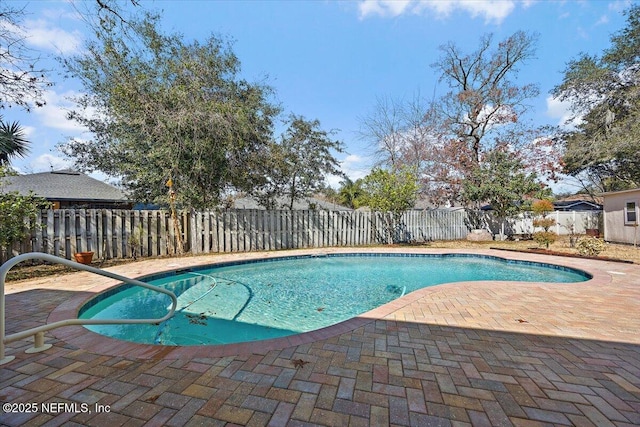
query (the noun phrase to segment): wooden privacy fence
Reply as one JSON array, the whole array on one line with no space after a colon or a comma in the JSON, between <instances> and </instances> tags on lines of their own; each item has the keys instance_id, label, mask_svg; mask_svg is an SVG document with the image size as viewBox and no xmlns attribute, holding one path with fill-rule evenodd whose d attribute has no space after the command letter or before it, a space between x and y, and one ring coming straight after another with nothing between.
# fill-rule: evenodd
<instances>
[{"instance_id":1,"label":"wooden privacy fence","mask_svg":"<svg viewBox=\"0 0 640 427\"><path fill-rule=\"evenodd\" d=\"M380 213L365 211L281 210L226 210L217 212L181 212L178 219L185 250L195 254L221 252L234 252L319 247L371 245L385 242L385 216ZM169 211L147 210L68 209L64 210L44 210L36 220L35 229L30 238L12 246L12 254L36 251L71 259L76 252L94 251L94 259L131 258L135 252L139 257L171 255L176 253L177 237ZM408 211L403 216L394 234L402 241L453 240L464 238L468 232L463 211Z\"/></svg>"},{"instance_id":2,"label":"wooden privacy fence","mask_svg":"<svg viewBox=\"0 0 640 427\"><path fill-rule=\"evenodd\" d=\"M356 246L386 243L388 234L385 228L387 214L363 211L285 210L225 210L208 212L182 212L177 216L185 250L194 254L341 246ZM71 259L76 252L93 251L95 259L130 258L135 254L141 257L171 255L176 253L177 240L176 231L169 212L158 210L67 209L42 211L35 224L34 231L29 238L12 246L11 253L0 247L0 262L15 254L36 251ZM404 213L393 233L397 241L463 240L469 231L466 212L460 210L417 210ZM575 212L555 212L550 215L558 221L553 230L559 234L584 233L585 228L597 227L598 215L593 213ZM509 220L505 229L508 234L525 235L534 232L530 215L523 214L516 218ZM492 217L490 213L483 213L485 226L495 234L501 231L501 222Z\"/></svg>"}]
</instances>

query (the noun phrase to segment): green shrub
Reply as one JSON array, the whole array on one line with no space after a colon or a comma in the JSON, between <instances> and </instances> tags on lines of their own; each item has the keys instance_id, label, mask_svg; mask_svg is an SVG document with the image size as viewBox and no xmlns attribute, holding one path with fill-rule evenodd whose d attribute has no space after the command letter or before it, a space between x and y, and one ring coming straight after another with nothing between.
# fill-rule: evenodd
<instances>
[{"instance_id":1,"label":"green shrub","mask_svg":"<svg viewBox=\"0 0 640 427\"><path fill-rule=\"evenodd\" d=\"M594 237L588 237L590 236L579 239L576 245L576 248L579 254L585 256L596 256L606 248L604 240Z\"/></svg>"},{"instance_id":2,"label":"green shrub","mask_svg":"<svg viewBox=\"0 0 640 427\"><path fill-rule=\"evenodd\" d=\"M547 248L549 248L549 245L556 241L558 236L555 232L547 231L541 231L533 233L533 238L538 244L541 248L543 245Z\"/></svg>"}]
</instances>

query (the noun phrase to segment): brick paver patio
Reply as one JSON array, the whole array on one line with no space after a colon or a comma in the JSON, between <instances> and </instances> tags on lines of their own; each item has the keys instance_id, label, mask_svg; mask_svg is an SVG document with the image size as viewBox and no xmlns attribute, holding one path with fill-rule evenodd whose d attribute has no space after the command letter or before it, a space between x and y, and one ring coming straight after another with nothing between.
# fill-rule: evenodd
<instances>
[{"instance_id":1,"label":"brick paver patio","mask_svg":"<svg viewBox=\"0 0 640 427\"><path fill-rule=\"evenodd\" d=\"M180 348L137 345L104 338L77 326L49 332L45 340L54 347L39 354L24 354L32 341L9 343L7 353L17 359L0 367L0 424L11 426L184 426L250 425L255 426L540 426L563 425L588 426L640 426L640 265L485 250L468 251L513 259L526 259L565 265L589 271L595 278L585 283L563 284L473 282L442 285L417 291L351 321L323 330L286 339L235 346ZM9 334L50 321L74 316L82 301L115 283L111 280L82 273L7 284L7 330ZM156 271L241 258L304 254L312 251L297 251L149 260L109 269L132 278ZM403 249L431 253L456 251L428 249Z\"/></svg>"}]
</instances>

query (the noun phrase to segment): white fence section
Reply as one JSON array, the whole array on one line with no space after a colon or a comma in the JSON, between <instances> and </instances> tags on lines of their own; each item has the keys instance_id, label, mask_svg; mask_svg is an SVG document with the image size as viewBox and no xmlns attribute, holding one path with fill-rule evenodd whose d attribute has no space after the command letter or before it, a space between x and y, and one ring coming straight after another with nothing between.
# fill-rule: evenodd
<instances>
[{"instance_id":1,"label":"white fence section","mask_svg":"<svg viewBox=\"0 0 640 427\"><path fill-rule=\"evenodd\" d=\"M181 212L178 218L180 231L186 250L192 253L236 252L318 247L373 245L385 242L384 214L366 211L284 210L224 210L215 212ZM43 210L37 220L31 237L15 244L11 249L12 254L31 252L42 252L70 259L75 252L94 251L94 259L131 258L134 252L140 257L170 255L176 253L176 232L169 212L160 210L114 210L100 209L74 210ZM398 241L463 240L470 231L465 211L436 210L406 211L395 231ZM569 234L569 225L573 224L576 234L582 234L586 228L597 228L597 221L592 214L580 212L555 212L557 224L555 231L559 234ZM508 234L527 235L533 232L532 218L522 214L521 219L509 221L505 228ZM496 235L502 227L490 214L483 214L488 228ZM0 259L6 259L9 254L0 250ZM140 235L138 242L132 235Z\"/></svg>"},{"instance_id":2,"label":"white fence section","mask_svg":"<svg viewBox=\"0 0 640 427\"><path fill-rule=\"evenodd\" d=\"M555 211L546 216L555 219L556 224L550 229L559 235L581 234L585 234L587 229L600 229L602 226L602 215L601 211ZM534 230L533 221L533 215L529 212L523 212L515 218L505 221L505 234L510 235L527 236L538 230ZM489 229L495 234L500 233L501 225L491 214L485 214L484 219Z\"/></svg>"}]
</instances>

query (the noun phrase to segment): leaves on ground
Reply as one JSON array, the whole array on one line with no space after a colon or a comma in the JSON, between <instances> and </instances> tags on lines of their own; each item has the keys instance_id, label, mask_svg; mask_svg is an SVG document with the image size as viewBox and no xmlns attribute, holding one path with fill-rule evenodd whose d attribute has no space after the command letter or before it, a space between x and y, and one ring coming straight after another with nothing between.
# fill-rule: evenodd
<instances>
[{"instance_id":1,"label":"leaves on ground","mask_svg":"<svg viewBox=\"0 0 640 427\"><path fill-rule=\"evenodd\" d=\"M306 364L310 363L310 362L302 360L303 359L295 359L297 360L292 360L292 362L293 366L297 369L299 368L303 368Z\"/></svg>"}]
</instances>

